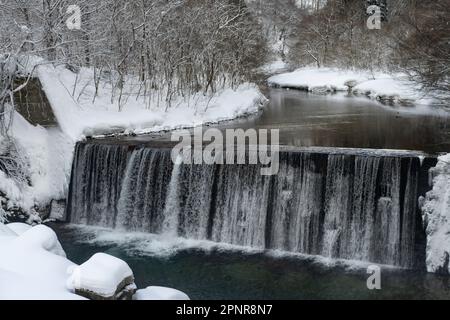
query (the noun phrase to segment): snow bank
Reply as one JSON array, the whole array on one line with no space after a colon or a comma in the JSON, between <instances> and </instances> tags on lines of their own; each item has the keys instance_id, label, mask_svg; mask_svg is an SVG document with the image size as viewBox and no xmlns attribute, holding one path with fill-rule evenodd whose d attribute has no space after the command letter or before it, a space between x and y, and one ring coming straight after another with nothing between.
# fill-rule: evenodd
<instances>
[{"instance_id":1,"label":"snow bank","mask_svg":"<svg viewBox=\"0 0 450 320\"><path fill-rule=\"evenodd\" d=\"M426 258L427 270L430 272L439 272L450 273L449 255L450 253L450 154L440 157L437 166L432 171L433 177L433 190L427 193L424 205L422 209L424 223L426 227L427 241Z\"/></svg>"},{"instance_id":2,"label":"snow bank","mask_svg":"<svg viewBox=\"0 0 450 320\"><path fill-rule=\"evenodd\" d=\"M377 100L411 104L414 103L428 105L433 103L433 99L422 92L418 85L408 80L405 75L399 74L371 73L367 71L356 71L326 68L302 68L293 72L277 75L268 79L268 84L275 87L288 88L294 88L322 93L324 92L345 91L351 90L354 94L361 95L365 95L373 99Z\"/></svg>"},{"instance_id":3,"label":"snow bank","mask_svg":"<svg viewBox=\"0 0 450 320\"><path fill-rule=\"evenodd\" d=\"M81 299L83 298L70 292L66 287L67 269L75 265L65 258L65 254L54 232L49 228L43 225L31 228L25 225L15 224L11 225L11 228L6 225L0 224L0 299L47 299L51 300L74 299Z\"/></svg>"},{"instance_id":4,"label":"snow bank","mask_svg":"<svg viewBox=\"0 0 450 320\"><path fill-rule=\"evenodd\" d=\"M173 289L164 287L152 286L145 289L138 290L133 297L133 300L190 300L188 296L184 293L178 290Z\"/></svg>"},{"instance_id":5,"label":"snow bank","mask_svg":"<svg viewBox=\"0 0 450 320\"><path fill-rule=\"evenodd\" d=\"M360 83L368 80L373 77L368 73L348 71L338 70L339 69L324 68L320 69L316 68L302 68L295 71L274 76L269 78L268 81L269 85L278 87L295 88L313 91L324 88L330 91L346 91L349 87L345 84L349 81Z\"/></svg>"},{"instance_id":6,"label":"snow bank","mask_svg":"<svg viewBox=\"0 0 450 320\"><path fill-rule=\"evenodd\" d=\"M46 129L39 126L34 126L29 123L18 113L14 113L14 120L11 130L11 134L14 139L19 156L18 160L22 162L26 171L30 184L26 181L21 181L8 177L4 173L0 171L0 191L7 195L9 208L18 207L32 215L34 212L34 207L42 207L48 205L52 199L64 199L68 188L68 184L70 177L70 172L74 142L58 128L50 128ZM33 219L39 219L36 215Z\"/></svg>"},{"instance_id":7,"label":"snow bank","mask_svg":"<svg viewBox=\"0 0 450 320\"><path fill-rule=\"evenodd\" d=\"M422 93L418 85L400 76L396 78L388 77L367 81L359 84L352 89L355 94L363 94L373 99L385 101L386 100L402 103L409 103L429 105L434 100Z\"/></svg>"},{"instance_id":8,"label":"snow bank","mask_svg":"<svg viewBox=\"0 0 450 320\"><path fill-rule=\"evenodd\" d=\"M98 95L94 100L95 87L93 69L81 68L78 75L61 66L55 68L48 65L42 65L37 68L37 73L57 119L63 131L74 140L79 140L85 136L89 136L121 132L141 134L155 131L175 129L228 120L258 111L266 100L256 85L247 83L240 85L236 90L228 89L221 90L211 97L200 93L184 98L175 98L170 106L162 99L157 99L157 92L151 92L145 97L138 94L141 89L141 84L131 78L127 80L120 110L117 95L112 100L113 88L106 80L102 80L99 86Z\"/></svg>"}]
</instances>

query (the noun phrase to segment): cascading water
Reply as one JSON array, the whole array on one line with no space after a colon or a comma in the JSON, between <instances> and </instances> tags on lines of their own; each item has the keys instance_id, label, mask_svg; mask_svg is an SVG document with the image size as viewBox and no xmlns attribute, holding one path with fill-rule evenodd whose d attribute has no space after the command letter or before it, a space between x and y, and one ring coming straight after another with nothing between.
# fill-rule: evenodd
<instances>
[{"instance_id":1,"label":"cascading water","mask_svg":"<svg viewBox=\"0 0 450 320\"><path fill-rule=\"evenodd\" d=\"M413 268L423 265L418 199L424 189L421 185L429 167L435 163L435 159L425 158L422 165L418 157L402 155L403 156L304 151L280 152L280 174L273 176L260 176L260 165L189 165L172 163L169 149L158 149L115 144L79 143L76 148L68 204L68 215L70 222L119 229L177 236L193 239L204 239L238 245L319 255L335 258L353 259Z\"/></svg>"}]
</instances>

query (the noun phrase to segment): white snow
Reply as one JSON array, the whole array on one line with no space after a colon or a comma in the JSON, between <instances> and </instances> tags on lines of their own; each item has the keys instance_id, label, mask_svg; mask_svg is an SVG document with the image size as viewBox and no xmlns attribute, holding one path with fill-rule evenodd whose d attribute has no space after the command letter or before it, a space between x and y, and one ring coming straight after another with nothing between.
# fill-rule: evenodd
<instances>
[{"instance_id":1,"label":"white snow","mask_svg":"<svg viewBox=\"0 0 450 320\"><path fill-rule=\"evenodd\" d=\"M408 80L406 76L402 74L388 74L380 72L358 71L328 68L302 68L293 72L280 74L269 78L268 81L269 85L278 87L295 88L316 92L348 91L350 83L354 94L365 95L373 99L380 100L389 100L395 102L406 102L427 105L433 103L433 99L421 91L418 85Z\"/></svg>"},{"instance_id":2,"label":"white snow","mask_svg":"<svg viewBox=\"0 0 450 320\"><path fill-rule=\"evenodd\" d=\"M133 280L133 273L125 261L103 253L97 253L79 267L67 259L54 231L46 226L40 225L34 227L21 223L4 224L0 223L0 300L77 300L85 298L73 293L75 289L88 290L107 297L114 296L119 285L124 285L123 280ZM187 295L177 290L159 287L150 287L138 291L132 299L145 300L190 300ZM136 289L135 284L131 283L126 288Z\"/></svg>"},{"instance_id":3,"label":"white snow","mask_svg":"<svg viewBox=\"0 0 450 320\"><path fill-rule=\"evenodd\" d=\"M1 223L0 224L0 240L3 241L6 239L4 238L16 237L17 235L17 233L13 231L13 230L9 228L5 225Z\"/></svg>"},{"instance_id":4,"label":"white snow","mask_svg":"<svg viewBox=\"0 0 450 320\"><path fill-rule=\"evenodd\" d=\"M3 225L6 228L8 228L14 232L17 234L15 235L21 235L25 232L32 228L33 227L29 225L24 223L11 223L6 226L1 224L0 225L0 229Z\"/></svg>"},{"instance_id":5,"label":"white snow","mask_svg":"<svg viewBox=\"0 0 450 320\"><path fill-rule=\"evenodd\" d=\"M138 290L133 297L133 300L190 300L188 296L184 293L178 290L164 287L152 286L145 289Z\"/></svg>"},{"instance_id":6,"label":"white snow","mask_svg":"<svg viewBox=\"0 0 450 320\"><path fill-rule=\"evenodd\" d=\"M227 120L257 112L267 100L262 94L256 85L248 83L243 84L234 90L229 88L221 90L213 96L198 93L192 96L184 98L175 98L169 107L164 99L157 99L157 92L151 92L146 97L138 94L141 85L132 78L128 79L123 89L126 94L123 98L120 111L117 94L112 100L112 86L106 81L101 81L97 98L93 101L95 90L93 69L81 68L77 79L77 75L62 66L54 68L48 65L42 65L37 68L37 73L52 107L56 117L63 131L75 140L88 136L122 132L139 134L194 126Z\"/></svg>"},{"instance_id":7,"label":"white snow","mask_svg":"<svg viewBox=\"0 0 450 320\"><path fill-rule=\"evenodd\" d=\"M424 222L426 227L427 240L426 257L427 270L430 272L435 272L439 271L450 272L450 266L447 266L447 270L442 270L445 266L446 261L450 252L450 153L439 158L438 165L432 171L433 177L433 189L427 193L424 205L422 209Z\"/></svg>"},{"instance_id":8,"label":"white snow","mask_svg":"<svg viewBox=\"0 0 450 320\"><path fill-rule=\"evenodd\" d=\"M124 279L133 278L133 273L127 263L122 260L107 254L102 253L98 253L94 255L87 261L79 266L74 266L69 272L71 274L67 282L68 287L75 289L89 291L93 292L104 297L111 297L115 295L119 286Z\"/></svg>"},{"instance_id":9,"label":"white snow","mask_svg":"<svg viewBox=\"0 0 450 320\"><path fill-rule=\"evenodd\" d=\"M408 80L404 76L398 75L396 78L390 77L386 77L367 81L359 84L353 88L353 92L357 94L364 94L373 99L383 100L387 99L395 101L410 101L416 104L421 104L426 105L430 104L434 101L421 91L418 85Z\"/></svg>"},{"instance_id":10,"label":"white snow","mask_svg":"<svg viewBox=\"0 0 450 320\"><path fill-rule=\"evenodd\" d=\"M327 68L302 68L292 72L280 74L269 78L268 81L269 85L275 86L305 89L313 91L317 88L325 87L331 91L346 91L348 87L344 84L348 81L355 81L359 83L369 80L372 76L368 73L366 73Z\"/></svg>"},{"instance_id":11,"label":"white snow","mask_svg":"<svg viewBox=\"0 0 450 320\"><path fill-rule=\"evenodd\" d=\"M26 181L22 181L8 177L4 173L0 171L0 190L7 195L9 201L8 206L21 208L32 215L34 206L40 207L49 204L52 199L64 199L67 191L74 145L74 142L58 128L45 128L38 126L34 126L29 123L19 114L15 112L11 135L15 138L15 143L20 159L23 164L31 184L29 185Z\"/></svg>"},{"instance_id":12,"label":"white snow","mask_svg":"<svg viewBox=\"0 0 450 320\"><path fill-rule=\"evenodd\" d=\"M15 224L11 225L11 229L6 225L0 224L0 299L23 299L27 300L32 299L56 300L69 299L82 299L82 297L72 294L66 287L67 269L75 264L65 258L65 254L54 232L49 228L42 225L31 228L25 225Z\"/></svg>"}]
</instances>

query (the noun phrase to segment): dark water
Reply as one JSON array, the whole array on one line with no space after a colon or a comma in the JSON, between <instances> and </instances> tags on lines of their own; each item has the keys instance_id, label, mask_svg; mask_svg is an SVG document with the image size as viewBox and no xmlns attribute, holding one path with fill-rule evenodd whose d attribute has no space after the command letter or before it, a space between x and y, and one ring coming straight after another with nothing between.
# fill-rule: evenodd
<instances>
[{"instance_id":1,"label":"dark water","mask_svg":"<svg viewBox=\"0 0 450 320\"><path fill-rule=\"evenodd\" d=\"M62 225L51 225L56 231L68 256L76 263L81 263L97 252L105 252L125 260L134 271L137 285L141 288L152 285L175 287L185 292L193 299L359 299L450 299L450 289L448 277L383 267L381 273L381 290L368 290L366 284L368 275L366 271L367 265L359 264L355 266L341 261L335 261L329 265L314 257L288 256L275 256L265 252L237 251L214 246L202 249L198 244L185 249L181 248L169 255L161 255L154 252L164 252L167 248L155 246L149 253L144 250L153 242L142 235L134 238L127 234L122 236L127 240L111 240L98 242L88 241L96 238L99 234L96 230ZM116 234L112 239L119 239Z\"/></svg>"},{"instance_id":2,"label":"dark water","mask_svg":"<svg viewBox=\"0 0 450 320\"><path fill-rule=\"evenodd\" d=\"M399 106L387 106L363 97L348 97L342 94L330 95L322 95L310 94L296 90L270 89L266 94L270 99L270 103L260 114L245 118L221 124L217 127L224 129L233 128L280 129L280 144L302 147L318 146L325 147L418 150L433 153L450 151L450 114L436 107L414 106L405 107ZM135 137L125 137L120 140L139 142L155 142L155 140L170 140L170 134L159 136L154 135Z\"/></svg>"}]
</instances>

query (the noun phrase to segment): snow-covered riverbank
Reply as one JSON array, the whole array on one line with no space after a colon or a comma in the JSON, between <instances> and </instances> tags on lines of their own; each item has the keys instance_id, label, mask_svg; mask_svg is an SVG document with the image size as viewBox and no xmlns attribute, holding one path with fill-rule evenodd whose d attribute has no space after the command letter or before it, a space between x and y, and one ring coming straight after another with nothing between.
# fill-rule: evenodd
<instances>
[{"instance_id":1,"label":"snow-covered riverbank","mask_svg":"<svg viewBox=\"0 0 450 320\"><path fill-rule=\"evenodd\" d=\"M168 103L163 92L149 92L144 95L142 84L130 78L125 84L123 90L123 97L119 98L117 90L113 90L112 85L104 79L100 81L95 99L96 85L94 79L94 70L85 68L80 68L78 75L61 66L55 68L51 66L38 66L37 73L60 126L65 133L75 140L88 136L116 133L133 133L138 134L189 127L228 120L258 112L263 106L268 101L255 84L245 83L234 89L230 88L220 89L213 95L200 92L188 97L175 97Z\"/></svg>"},{"instance_id":2,"label":"snow-covered riverbank","mask_svg":"<svg viewBox=\"0 0 450 320\"><path fill-rule=\"evenodd\" d=\"M328 68L302 68L292 72L276 75L268 79L268 84L275 87L299 89L317 93L323 93L341 91L349 91L356 95L364 95L372 99L397 103L414 104L423 104L428 105L433 103L433 99L425 93L414 83L408 80L406 76L402 74L389 74L378 72L344 70Z\"/></svg>"}]
</instances>

